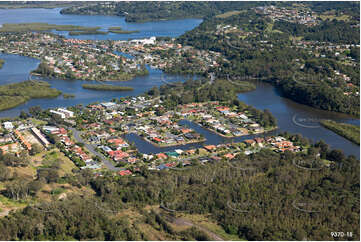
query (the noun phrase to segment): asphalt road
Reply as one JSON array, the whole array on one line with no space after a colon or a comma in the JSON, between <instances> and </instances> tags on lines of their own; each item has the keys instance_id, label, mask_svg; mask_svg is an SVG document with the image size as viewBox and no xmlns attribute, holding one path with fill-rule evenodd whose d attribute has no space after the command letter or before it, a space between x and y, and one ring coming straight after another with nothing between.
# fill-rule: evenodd
<instances>
[{"instance_id":1,"label":"asphalt road","mask_svg":"<svg viewBox=\"0 0 361 242\"><path fill-rule=\"evenodd\" d=\"M113 171L117 171L124 170L124 169L117 167L114 166L104 155L100 153L95 150L96 147L93 145L86 142L81 136L81 132L73 128L70 128L70 130L72 130L74 137L75 138L77 142L84 143L84 146L94 155L100 157L102 162L109 170Z\"/></svg>"}]
</instances>

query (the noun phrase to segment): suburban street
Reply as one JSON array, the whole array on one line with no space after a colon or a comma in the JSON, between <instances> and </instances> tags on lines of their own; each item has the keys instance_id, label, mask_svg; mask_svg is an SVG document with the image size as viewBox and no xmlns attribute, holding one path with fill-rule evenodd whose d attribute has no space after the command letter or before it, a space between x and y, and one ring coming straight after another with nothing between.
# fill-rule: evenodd
<instances>
[{"instance_id":1,"label":"suburban street","mask_svg":"<svg viewBox=\"0 0 361 242\"><path fill-rule=\"evenodd\" d=\"M94 155L100 157L102 162L109 170L116 171L125 170L114 166L104 155L96 151L94 145L87 143L81 136L81 132L73 128L70 128L70 130L72 130L74 137L75 138L77 142L84 143L85 147Z\"/></svg>"}]
</instances>

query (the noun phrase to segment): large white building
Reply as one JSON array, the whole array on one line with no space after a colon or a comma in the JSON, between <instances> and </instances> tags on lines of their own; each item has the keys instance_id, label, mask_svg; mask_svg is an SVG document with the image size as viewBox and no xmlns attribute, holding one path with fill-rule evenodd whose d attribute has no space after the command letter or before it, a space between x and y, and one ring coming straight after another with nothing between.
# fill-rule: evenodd
<instances>
[{"instance_id":1,"label":"large white building","mask_svg":"<svg viewBox=\"0 0 361 242\"><path fill-rule=\"evenodd\" d=\"M50 112L61 117L63 119L71 117L74 117L74 112L70 111L66 109L60 108L59 107L56 111L54 110L50 110Z\"/></svg>"},{"instance_id":2,"label":"large white building","mask_svg":"<svg viewBox=\"0 0 361 242\"><path fill-rule=\"evenodd\" d=\"M140 44L155 44L156 38L157 37L152 36L154 37L150 37L149 39L135 39L130 41L131 43Z\"/></svg>"},{"instance_id":3,"label":"large white building","mask_svg":"<svg viewBox=\"0 0 361 242\"><path fill-rule=\"evenodd\" d=\"M4 122L3 124L4 128L8 130L12 130L14 127L12 123L10 122Z\"/></svg>"},{"instance_id":4,"label":"large white building","mask_svg":"<svg viewBox=\"0 0 361 242\"><path fill-rule=\"evenodd\" d=\"M65 114L66 117L74 117L74 112L70 111L66 109L60 108L58 108L57 111Z\"/></svg>"},{"instance_id":5,"label":"large white building","mask_svg":"<svg viewBox=\"0 0 361 242\"><path fill-rule=\"evenodd\" d=\"M66 116L64 113L53 110L50 110L50 114L51 113L55 115L59 116L63 119L67 117Z\"/></svg>"}]
</instances>

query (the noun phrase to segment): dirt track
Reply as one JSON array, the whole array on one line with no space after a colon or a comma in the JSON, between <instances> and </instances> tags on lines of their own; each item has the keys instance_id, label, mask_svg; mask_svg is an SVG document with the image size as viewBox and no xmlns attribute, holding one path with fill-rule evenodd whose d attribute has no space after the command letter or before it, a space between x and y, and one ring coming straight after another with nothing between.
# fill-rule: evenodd
<instances>
[{"instance_id":1,"label":"dirt track","mask_svg":"<svg viewBox=\"0 0 361 242\"><path fill-rule=\"evenodd\" d=\"M218 241L224 241L224 239L220 237L211 231L204 227L200 225L195 224L189 220L182 218L177 218L172 222L176 224L176 225L183 226L192 226L196 227L200 230L208 234L213 240Z\"/></svg>"}]
</instances>

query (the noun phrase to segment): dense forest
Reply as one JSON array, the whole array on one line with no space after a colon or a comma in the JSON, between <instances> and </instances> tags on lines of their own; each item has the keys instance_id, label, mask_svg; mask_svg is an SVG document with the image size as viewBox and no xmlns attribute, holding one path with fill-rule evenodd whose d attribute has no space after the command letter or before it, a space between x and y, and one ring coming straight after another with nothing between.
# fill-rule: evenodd
<instances>
[{"instance_id":1,"label":"dense forest","mask_svg":"<svg viewBox=\"0 0 361 242\"><path fill-rule=\"evenodd\" d=\"M124 17L127 22L140 22L175 19L194 18L204 18L206 19L216 15L222 14L229 11L234 11L243 10L259 6L268 6L272 5L280 7L289 7L294 4L291 2L268 2L258 1L254 2L250 1L222 1L198 2L194 1L184 2L140 2L106 2L92 3L86 2L80 3L76 3L72 6L61 10L62 15L63 14L106 15L114 15ZM359 11L355 11L360 5L356 2L302 2L303 5L310 8L317 13L320 13L328 11L341 11L346 14L351 15L353 19L359 19Z\"/></svg>"},{"instance_id":2,"label":"dense forest","mask_svg":"<svg viewBox=\"0 0 361 242\"><path fill-rule=\"evenodd\" d=\"M79 196L70 194L65 198L54 201L31 205L0 219L0 240L147 240L147 235L143 228L150 228L167 234L169 240L209 240L206 234L194 228L180 232L172 227L168 217L179 218L190 214L203 216L209 214L208 220L214 221L224 229L228 235L237 236L242 240L338 240L329 234L336 228L341 231L352 231L354 236L342 239L359 240L359 161L352 157L345 157L339 150L330 150L325 143L319 142L309 149L307 154L295 154L288 152L281 154L266 150L248 156L240 155L230 161L225 160L202 165L196 165L190 169L178 171L151 171L145 168L136 171L137 177L115 177L108 175L95 177L87 170L63 177L53 175L39 173L32 184L20 183L15 179L4 176L4 165L0 166L1 179L9 180L4 195L11 197L20 192L29 196L46 183L66 182L81 187L91 188L96 195ZM297 135L284 134L296 143L308 141ZM320 163L312 164L318 153L320 157L319 161L326 160L333 162L327 166ZM130 216L123 213L133 210ZM160 207L171 212L161 212ZM302 164L303 169L298 168L297 164ZM55 179L43 180L49 176ZM310 166L318 169L306 169Z\"/></svg>"},{"instance_id":3,"label":"dense forest","mask_svg":"<svg viewBox=\"0 0 361 242\"><path fill-rule=\"evenodd\" d=\"M255 88L254 84L248 82L244 82L243 86L237 86L226 80L222 79L217 79L212 83L205 79L193 80L189 79L183 83L174 83L160 86L159 88L153 87L148 93L149 95L156 96L160 96L163 102L166 107L174 107L179 104L184 104L194 102L217 101L229 101L237 99L237 94L243 92L249 91Z\"/></svg>"},{"instance_id":4,"label":"dense forest","mask_svg":"<svg viewBox=\"0 0 361 242\"><path fill-rule=\"evenodd\" d=\"M125 17L126 22L141 22L161 20L192 18L202 18L207 16L211 16L236 9L248 8L257 6L260 3L250 2L198 2L194 1L190 2L184 2L181 1L177 2L130 2L108 3L101 3L89 5L72 7L61 10L61 14L75 14L98 15L115 15Z\"/></svg>"},{"instance_id":5,"label":"dense forest","mask_svg":"<svg viewBox=\"0 0 361 242\"><path fill-rule=\"evenodd\" d=\"M343 43L349 44L356 43L360 43L360 35L358 30L350 26L351 25L343 21L338 21L334 19L333 21L326 21L319 25L312 27L308 27L301 24L291 23L284 21L276 21L274 28L291 35L304 37L305 40L311 40L324 42Z\"/></svg>"},{"instance_id":6,"label":"dense forest","mask_svg":"<svg viewBox=\"0 0 361 242\"><path fill-rule=\"evenodd\" d=\"M360 43L359 28L350 27L350 23L342 21L324 21L320 24L312 27L284 21L276 21L266 18L252 10L241 12L225 18L210 18L203 21L199 26L179 37L177 41L184 45L190 45L200 49L210 50L222 53L229 61L222 63L222 68L215 70L218 77L224 78L228 75L237 78L249 77L270 82L279 88L283 95L301 103L321 109L359 115L359 95L344 95L345 90L349 90L345 82L337 81L333 75L334 71L338 71L350 77L350 82L358 88L360 84L359 73L359 63L355 66L349 65L335 58L334 54L325 51L321 53L325 58L318 58L313 55L315 48L310 51L296 47L293 40L301 36L306 41L311 40L325 42L332 42L333 47L339 44ZM359 61L359 47L353 47L349 54L355 61ZM221 32L222 26L237 26L238 30L233 32ZM244 38L240 38L238 34L248 34Z\"/></svg>"}]
</instances>

